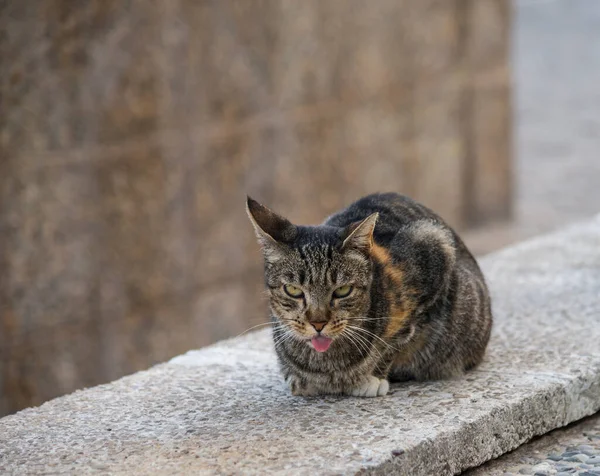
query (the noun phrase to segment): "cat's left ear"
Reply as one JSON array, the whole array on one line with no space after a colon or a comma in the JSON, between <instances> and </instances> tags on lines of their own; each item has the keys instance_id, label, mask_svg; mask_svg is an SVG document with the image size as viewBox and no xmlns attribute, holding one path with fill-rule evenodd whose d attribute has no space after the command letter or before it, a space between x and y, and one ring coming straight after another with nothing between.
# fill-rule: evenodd
<instances>
[{"instance_id":1,"label":"cat's left ear","mask_svg":"<svg viewBox=\"0 0 600 476\"><path fill-rule=\"evenodd\" d=\"M365 253L369 253L373 245L373 234L379 213L373 213L362 221L354 223L348 226L345 231L346 235L342 247L344 249L355 249Z\"/></svg>"},{"instance_id":2,"label":"cat's left ear","mask_svg":"<svg viewBox=\"0 0 600 476\"><path fill-rule=\"evenodd\" d=\"M259 242L262 247L266 257L273 259L285 252L285 247L286 243L292 243L297 234L297 228L285 218L277 214L255 200L247 196L246 210L254 229Z\"/></svg>"}]
</instances>

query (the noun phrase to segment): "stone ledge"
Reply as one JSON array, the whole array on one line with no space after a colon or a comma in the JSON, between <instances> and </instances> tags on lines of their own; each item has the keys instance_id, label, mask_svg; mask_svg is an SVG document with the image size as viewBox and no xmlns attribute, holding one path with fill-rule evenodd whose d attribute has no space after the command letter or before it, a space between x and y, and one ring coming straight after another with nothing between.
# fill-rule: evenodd
<instances>
[{"instance_id":1,"label":"stone ledge","mask_svg":"<svg viewBox=\"0 0 600 476\"><path fill-rule=\"evenodd\" d=\"M363 470L373 474L434 475L455 474L513 449L533 437L600 410L600 216L589 222L509 248L481 260L493 292L496 323L484 365L463 377L451 381L394 385L390 396L374 399L332 397L308 399L291 396L280 378L267 330L227 341L174 358L170 362L102 386L80 391L0 420L0 474L77 474L100 473L123 474L262 474L266 473L299 474L353 473Z\"/></svg>"}]
</instances>

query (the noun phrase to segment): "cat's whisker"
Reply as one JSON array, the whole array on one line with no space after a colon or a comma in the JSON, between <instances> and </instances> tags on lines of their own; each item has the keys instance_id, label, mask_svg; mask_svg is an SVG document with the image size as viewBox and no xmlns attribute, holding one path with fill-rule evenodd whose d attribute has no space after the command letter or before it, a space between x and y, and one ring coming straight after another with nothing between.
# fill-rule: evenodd
<instances>
[{"instance_id":1,"label":"cat's whisker","mask_svg":"<svg viewBox=\"0 0 600 476\"><path fill-rule=\"evenodd\" d=\"M293 332L290 328L286 328L283 326L277 329L282 333L278 336L274 335L274 346L276 347L279 345L281 345L289 340L296 338L295 334Z\"/></svg>"},{"instance_id":2,"label":"cat's whisker","mask_svg":"<svg viewBox=\"0 0 600 476\"><path fill-rule=\"evenodd\" d=\"M291 341L291 342L295 341L296 337L292 334L291 334L284 339L282 341L278 343L278 345L282 345L286 343Z\"/></svg>"},{"instance_id":3,"label":"cat's whisker","mask_svg":"<svg viewBox=\"0 0 600 476\"><path fill-rule=\"evenodd\" d=\"M277 317L272 319L275 321L295 321L295 319L282 317Z\"/></svg>"},{"instance_id":4,"label":"cat's whisker","mask_svg":"<svg viewBox=\"0 0 600 476\"><path fill-rule=\"evenodd\" d=\"M279 345L292 338L293 336L292 332L288 330L284 330L282 335L277 337L274 341L274 346L276 347Z\"/></svg>"},{"instance_id":5,"label":"cat's whisker","mask_svg":"<svg viewBox=\"0 0 600 476\"><path fill-rule=\"evenodd\" d=\"M369 349L370 346L375 352L376 352L379 357L379 360L383 360L383 357L381 353L375 346L370 345L371 343L367 341L367 339L363 336L359 334L355 331L349 331L358 339Z\"/></svg>"},{"instance_id":6,"label":"cat's whisker","mask_svg":"<svg viewBox=\"0 0 600 476\"><path fill-rule=\"evenodd\" d=\"M252 330L262 326L277 324L273 322L265 322L267 323L262 323L255 325L244 331L237 336L235 338L240 337Z\"/></svg>"},{"instance_id":7,"label":"cat's whisker","mask_svg":"<svg viewBox=\"0 0 600 476\"><path fill-rule=\"evenodd\" d=\"M390 349L396 351L396 352L400 352L400 350L398 349L386 342L380 337L364 328L359 327L355 326L350 326L349 324L348 328L349 327L365 333L377 339Z\"/></svg>"},{"instance_id":8,"label":"cat's whisker","mask_svg":"<svg viewBox=\"0 0 600 476\"><path fill-rule=\"evenodd\" d=\"M392 350L397 351L401 351L383 340L382 338L370 331L361 327L353 326L348 326L358 331L366 333L368 335L373 337L377 339L387 347Z\"/></svg>"},{"instance_id":9,"label":"cat's whisker","mask_svg":"<svg viewBox=\"0 0 600 476\"><path fill-rule=\"evenodd\" d=\"M383 320L388 320L392 317L378 317L374 318L368 317L347 317L346 320L359 321L366 321L364 322Z\"/></svg>"},{"instance_id":10,"label":"cat's whisker","mask_svg":"<svg viewBox=\"0 0 600 476\"><path fill-rule=\"evenodd\" d=\"M279 322L275 321L268 321L270 322L260 323L249 328L244 331L235 337L240 337L244 335L252 330L257 328L260 327L269 325L278 326L283 325ZM282 318L278 318L281 320L288 321L293 321L290 319Z\"/></svg>"},{"instance_id":11,"label":"cat's whisker","mask_svg":"<svg viewBox=\"0 0 600 476\"><path fill-rule=\"evenodd\" d=\"M355 337L350 334L349 334L345 337L348 337L349 341L357 350L363 359L365 359L369 357L368 349L365 349L364 345L359 342Z\"/></svg>"},{"instance_id":12,"label":"cat's whisker","mask_svg":"<svg viewBox=\"0 0 600 476\"><path fill-rule=\"evenodd\" d=\"M382 354L377 347L378 346L372 345L373 350L376 352L379 358L378 361L384 360L384 358ZM367 338L366 337L362 335L357 333L357 337L359 337L365 341L366 345L372 344L367 340Z\"/></svg>"},{"instance_id":13,"label":"cat's whisker","mask_svg":"<svg viewBox=\"0 0 600 476\"><path fill-rule=\"evenodd\" d=\"M275 322L274 325L274 331L282 332L286 332L290 329L289 325L279 322Z\"/></svg>"},{"instance_id":14,"label":"cat's whisker","mask_svg":"<svg viewBox=\"0 0 600 476\"><path fill-rule=\"evenodd\" d=\"M274 347L276 348L280 345L282 345L285 341L289 340L290 336L289 335L285 335L279 339L274 341Z\"/></svg>"},{"instance_id":15,"label":"cat's whisker","mask_svg":"<svg viewBox=\"0 0 600 476\"><path fill-rule=\"evenodd\" d=\"M361 355L361 356L366 357L365 358L369 356L368 348L364 348L364 344L358 345L359 341L355 339L355 337L350 330L346 328L344 332L340 335L343 335L348 338L349 341L354 345ZM365 352L363 355L363 351ZM348 331L348 333L345 332Z\"/></svg>"},{"instance_id":16,"label":"cat's whisker","mask_svg":"<svg viewBox=\"0 0 600 476\"><path fill-rule=\"evenodd\" d=\"M352 316L347 318L348 319L358 319L377 320L381 320L390 319L394 317L392 316L380 316L376 317L368 316Z\"/></svg>"}]
</instances>

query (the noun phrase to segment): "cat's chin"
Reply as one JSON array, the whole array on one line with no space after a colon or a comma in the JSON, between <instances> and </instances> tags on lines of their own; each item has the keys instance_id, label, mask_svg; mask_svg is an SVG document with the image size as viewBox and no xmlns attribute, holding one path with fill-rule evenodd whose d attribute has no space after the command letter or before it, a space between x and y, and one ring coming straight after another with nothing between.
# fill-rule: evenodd
<instances>
[{"instance_id":1,"label":"cat's chin","mask_svg":"<svg viewBox=\"0 0 600 476\"><path fill-rule=\"evenodd\" d=\"M332 338L320 335L311 338L310 342L315 351L320 353L324 352L328 350L333 340Z\"/></svg>"}]
</instances>

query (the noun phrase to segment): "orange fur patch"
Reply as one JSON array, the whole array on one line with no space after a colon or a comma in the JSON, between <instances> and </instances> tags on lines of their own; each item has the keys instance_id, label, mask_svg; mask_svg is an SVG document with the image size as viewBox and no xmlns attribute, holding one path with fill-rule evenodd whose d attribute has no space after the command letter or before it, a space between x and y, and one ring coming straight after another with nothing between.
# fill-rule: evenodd
<instances>
[{"instance_id":1,"label":"orange fur patch","mask_svg":"<svg viewBox=\"0 0 600 476\"><path fill-rule=\"evenodd\" d=\"M404 272L398 267L393 265L391 257L388 250L376 244L371 247L371 253L374 259L378 261L383 267L384 274L393 284L397 288L404 293ZM413 304L411 300L407 300L403 306L399 308L392 304L390 307L390 320L383 336L388 338L394 336L402 327L414 310ZM390 290L387 294L388 301L392 303L395 301L394 290Z\"/></svg>"},{"instance_id":2,"label":"orange fur patch","mask_svg":"<svg viewBox=\"0 0 600 476\"><path fill-rule=\"evenodd\" d=\"M395 306L391 306L390 320L384 334L384 337L389 338L393 337L398 331L400 331L412 313L411 306L404 306L400 309L395 308Z\"/></svg>"},{"instance_id":3,"label":"orange fur patch","mask_svg":"<svg viewBox=\"0 0 600 476\"><path fill-rule=\"evenodd\" d=\"M388 251L384 248L374 243L371 248L371 254L380 264L385 265L391 263L391 258Z\"/></svg>"}]
</instances>

